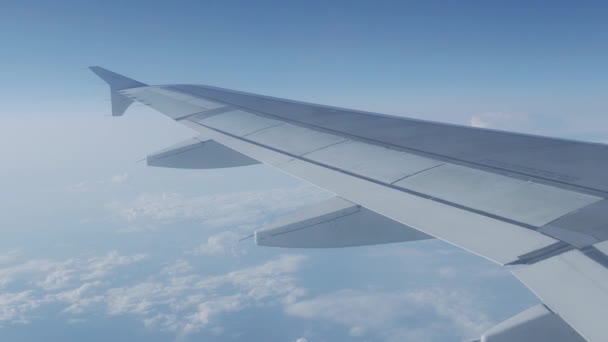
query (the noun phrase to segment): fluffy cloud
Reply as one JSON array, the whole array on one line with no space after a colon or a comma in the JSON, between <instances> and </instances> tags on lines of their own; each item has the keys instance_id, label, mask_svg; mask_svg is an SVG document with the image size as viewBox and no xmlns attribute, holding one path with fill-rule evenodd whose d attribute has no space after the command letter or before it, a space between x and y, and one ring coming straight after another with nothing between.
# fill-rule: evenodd
<instances>
[{"instance_id":1,"label":"fluffy cloud","mask_svg":"<svg viewBox=\"0 0 608 342\"><path fill-rule=\"evenodd\" d=\"M449 332L452 336L456 335L466 338L479 335L489 327L491 323L487 316L481 312L469 293L438 288L432 288L409 291L397 292L370 292L350 290L343 290L306 300L295 302L286 306L286 312L290 315L303 318L329 321L346 326L351 336L360 337L370 333L378 334L387 340L432 340L442 333ZM430 322L417 318L430 315L439 317Z\"/></svg>"},{"instance_id":2,"label":"fluffy cloud","mask_svg":"<svg viewBox=\"0 0 608 342\"><path fill-rule=\"evenodd\" d=\"M52 302L62 302L68 305L63 310L64 313L75 314L81 313L95 304L102 302L104 297L95 293L98 287L103 284L99 281L94 282L87 282L76 288L45 296L45 300Z\"/></svg>"},{"instance_id":3,"label":"fluffy cloud","mask_svg":"<svg viewBox=\"0 0 608 342\"><path fill-rule=\"evenodd\" d=\"M209 256L221 255L225 256L228 255L232 256L236 256L242 253L238 248L239 241L243 236L233 232L223 232L211 236L202 244L192 251L192 254L197 255L211 255Z\"/></svg>"},{"instance_id":4,"label":"fluffy cloud","mask_svg":"<svg viewBox=\"0 0 608 342\"><path fill-rule=\"evenodd\" d=\"M102 179L90 181L82 181L68 186L66 189L68 192L79 193L84 193L96 190L100 190L100 188L109 184L119 185L127 182L129 178L129 174L125 172L118 174L114 175L106 179Z\"/></svg>"},{"instance_id":5,"label":"fluffy cloud","mask_svg":"<svg viewBox=\"0 0 608 342\"><path fill-rule=\"evenodd\" d=\"M87 258L82 260L70 259L62 261L40 260L29 261L23 264L4 269L0 269L0 282L4 282L9 280L11 275L19 274L28 275L30 280L34 279L39 287L49 290L61 288L85 281L103 278L112 271L119 267L129 265L144 260L147 256L143 254L126 255L122 255L115 251L111 251L105 255Z\"/></svg>"},{"instance_id":6,"label":"fluffy cloud","mask_svg":"<svg viewBox=\"0 0 608 342\"><path fill-rule=\"evenodd\" d=\"M142 194L130 201L114 202L107 205L109 210L129 225L128 231L137 231L158 228L159 225L170 224L185 220L193 220L200 221L206 227L212 229L229 227L243 231L266 222L275 216L292 211L296 208L328 198L329 194L320 191L316 188L311 186L302 186L288 189L273 189L265 191L232 193L189 197L175 193L151 194Z\"/></svg>"},{"instance_id":7,"label":"fluffy cloud","mask_svg":"<svg viewBox=\"0 0 608 342\"><path fill-rule=\"evenodd\" d=\"M105 312L112 316L127 315L138 317L145 326L186 335L204 329L212 333L219 333L218 316L254 307L273 305L281 307L293 303L306 292L296 285L295 274L306 258L301 255L282 255L264 263L210 276L198 274L187 260L181 259L163 266L142 278L117 277L119 268L146 260L146 255L138 254L126 255L113 251L102 255L60 260L50 259L37 259L16 263L17 253L6 254L6 266L0 265L0 286L4 293L0 298L0 325L26 322L36 315L40 307L57 308L67 321L76 322L92 312ZM312 203L329 196L310 185L296 188L190 197L176 194L140 195L134 201L117 202L108 206L120 218L134 225L160 224L186 220L197 220L212 229L234 225L236 232L225 232L213 235L191 253L183 255L238 255L234 245L242 235L238 231L262 224L276 215L288 212L308 203ZM89 190L92 183L85 182L76 188ZM122 182L128 178L122 176L106 182Z\"/></svg>"},{"instance_id":8,"label":"fluffy cloud","mask_svg":"<svg viewBox=\"0 0 608 342\"><path fill-rule=\"evenodd\" d=\"M18 259L21 255L21 252L17 250L14 250L3 253L0 254L0 265L8 264L9 263L13 262Z\"/></svg>"},{"instance_id":9,"label":"fluffy cloud","mask_svg":"<svg viewBox=\"0 0 608 342\"><path fill-rule=\"evenodd\" d=\"M53 303L65 303L64 312L77 313L94 303L100 302L102 298L98 295L93 295L91 290L100 286L102 280L119 267L130 265L144 260L146 256L142 254L128 255L122 255L114 250L104 255L81 259L54 260L44 259L30 260L26 262L5 267L0 269L0 286L4 287L4 292L0 297L0 323L14 323L27 322L32 311L43 305ZM27 289L19 292L10 292L7 288Z\"/></svg>"},{"instance_id":10,"label":"fluffy cloud","mask_svg":"<svg viewBox=\"0 0 608 342\"><path fill-rule=\"evenodd\" d=\"M112 316L125 315L138 318L146 327L186 335L202 331L219 334L223 332L222 319L226 315L248 309L270 306L283 309L291 317L330 322L342 327L353 337L389 340L431 340L445 335L476 336L488 326L488 318L479 312L469 293L438 288L410 291L371 292L358 290L344 290L305 299L306 291L297 284L296 273L306 258L300 255L285 255L264 263L210 276L198 274L195 267L186 259L196 255L212 256L239 255L238 239L278 215L290 212L301 206L324 199L330 196L308 185L297 188L200 196L188 196L177 194L143 194L131 199L114 202L107 206L121 224L126 223L135 230L153 229L184 220L199 222L211 230L230 227L230 231L212 234L199 246L172 263L167 263L137 279L117 277L115 271L120 267L137 263L145 259L144 254L124 255L114 252L82 259L69 259L61 261L42 259L0 269L0 284L9 296L0 296L0 324L28 322L39 307L52 303L68 322L80 322L84 314L104 312ZM455 252L451 249L436 248L432 250L399 246L393 248L371 249L367 253L376 257L400 257L424 259ZM442 277L455 277L458 271L443 266L436 271ZM12 285L25 283L24 291L16 291ZM14 256L7 256L7 260L14 260ZM302 337L297 342L307 341Z\"/></svg>"},{"instance_id":11,"label":"fluffy cloud","mask_svg":"<svg viewBox=\"0 0 608 342\"><path fill-rule=\"evenodd\" d=\"M333 293L319 296L315 298L293 303L286 307L286 312L291 315L303 318L312 319L320 319L327 320L347 326L358 335L362 334L364 330L369 329L379 330L404 316L408 316L412 313L404 309L404 299L402 295L398 293L372 293L349 290L343 290Z\"/></svg>"},{"instance_id":12,"label":"fluffy cloud","mask_svg":"<svg viewBox=\"0 0 608 342\"><path fill-rule=\"evenodd\" d=\"M375 249L371 249L365 254L371 258L382 259L403 260L398 267L403 267L402 271L409 272L417 272L437 276L437 280L444 281L448 279L453 280L457 278L464 279L471 279L471 274L474 274L477 279L484 280L495 278L508 278L512 279L512 274L505 268L483 259L457 247L451 246L444 242L437 240L427 240L421 242L401 244L386 245L381 248ZM415 266L411 263L415 260Z\"/></svg>"},{"instance_id":13,"label":"fluffy cloud","mask_svg":"<svg viewBox=\"0 0 608 342\"><path fill-rule=\"evenodd\" d=\"M117 286L112 272L121 266L137 263L144 259L144 255L122 255L116 252L111 252L104 255L81 260L71 259L62 261L44 260L34 260L0 269L0 278L5 287L18 281L27 289L23 291L4 291L0 296L0 324L28 323L34 316L37 309L48 304L60 305L60 310L70 321L79 320L79 315L94 310L101 310L110 315L132 315L138 317L145 326L186 335L208 327L212 333L219 331L221 327L212 325L219 315L254 307L273 305L290 305L306 293L296 285L295 275L306 258L301 255L283 255L259 265L247 267L223 274L208 276L192 273L193 267L184 259L162 267L158 273L145 281L125 286Z\"/></svg>"},{"instance_id":14,"label":"fluffy cloud","mask_svg":"<svg viewBox=\"0 0 608 342\"><path fill-rule=\"evenodd\" d=\"M69 185L67 188L67 191L70 192L78 193L82 193L86 192L90 190L90 183L86 181L82 181L77 183Z\"/></svg>"},{"instance_id":15,"label":"fluffy cloud","mask_svg":"<svg viewBox=\"0 0 608 342\"><path fill-rule=\"evenodd\" d=\"M460 291L437 288L425 289L408 292L406 296L410 302L421 308L431 308L438 316L446 318L458 334L465 338L479 335L493 325L493 323L474 301L474 297L471 293Z\"/></svg>"},{"instance_id":16,"label":"fluffy cloud","mask_svg":"<svg viewBox=\"0 0 608 342\"><path fill-rule=\"evenodd\" d=\"M118 267L135 263L143 260L146 258L146 254L120 255L117 251L112 251L105 255L100 257L93 257L86 260L82 269L84 269L79 277L83 280L87 280L100 278L105 276L112 270Z\"/></svg>"},{"instance_id":17,"label":"fluffy cloud","mask_svg":"<svg viewBox=\"0 0 608 342\"><path fill-rule=\"evenodd\" d=\"M140 318L145 325L182 334L189 334L211 325L216 317L220 315L262 305L288 305L294 302L304 294L304 290L296 285L294 275L306 257L300 255L283 255L274 260L258 265L215 276L205 276L171 271L172 276L149 281L131 286L109 289L105 295L108 313L112 315L134 315ZM183 261L179 261L181 265L165 268L167 270L184 268Z\"/></svg>"},{"instance_id":18,"label":"fluffy cloud","mask_svg":"<svg viewBox=\"0 0 608 342\"><path fill-rule=\"evenodd\" d=\"M25 323L29 322L29 313L40 306L41 304L40 300L34 298L33 291L29 290L28 291L16 292L7 292L0 294L0 324L5 322L16 323Z\"/></svg>"},{"instance_id":19,"label":"fluffy cloud","mask_svg":"<svg viewBox=\"0 0 608 342\"><path fill-rule=\"evenodd\" d=\"M129 178L129 174L125 172L125 173L118 174L113 176L110 180L111 183L117 184L121 184L127 182Z\"/></svg>"},{"instance_id":20,"label":"fluffy cloud","mask_svg":"<svg viewBox=\"0 0 608 342\"><path fill-rule=\"evenodd\" d=\"M161 274L169 275L170 276L174 276L191 272L193 268L187 260L179 259L173 263L162 268L161 270Z\"/></svg>"},{"instance_id":21,"label":"fluffy cloud","mask_svg":"<svg viewBox=\"0 0 608 342\"><path fill-rule=\"evenodd\" d=\"M520 130L529 128L530 124L529 116L522 114L515 114L500 112L487 112L481 114L472 116L469 122L471 126L481 128L489 128L505 130Z\"/></svg>"}]
</instances>

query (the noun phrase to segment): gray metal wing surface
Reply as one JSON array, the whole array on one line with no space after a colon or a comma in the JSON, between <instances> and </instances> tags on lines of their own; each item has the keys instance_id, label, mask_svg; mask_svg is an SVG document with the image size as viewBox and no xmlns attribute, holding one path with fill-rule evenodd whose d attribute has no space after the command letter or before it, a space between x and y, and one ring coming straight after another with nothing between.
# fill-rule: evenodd
<instances>
[{"instance_id":1,"label":"gray metal wing surface","mask_svg":"<svg viewBox=\"0 0 608 342\"><path fill-rule=\"evenodd\" d=\"M197 137L148 157L148 164L155 166L199 168L244 166L261 162L334 193L336 197L317 207L256 232L258 245L288 247L340 247L438 238L507 267L544 302L504 322L484 334L481 341L608 341L608 328L604 323L608 310L608 206L608 145L598 144L430 122L294 101L201 85L172 85L150 86L99 67L91 67L93 71L110 84L114 116L121 116L132 101L142 103L197 131Z\"/></svg>"}]
</instances>

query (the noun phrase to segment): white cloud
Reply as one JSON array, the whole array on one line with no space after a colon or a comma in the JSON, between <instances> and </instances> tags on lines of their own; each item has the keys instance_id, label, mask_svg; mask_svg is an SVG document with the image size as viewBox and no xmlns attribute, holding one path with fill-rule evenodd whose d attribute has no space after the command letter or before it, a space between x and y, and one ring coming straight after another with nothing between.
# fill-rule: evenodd
<instances>
[{"instance_id":1,"label":"white cloud","mask_svg":"<svg viewBox=\"0 0 608 342\"><path fill-rule=\"evenodd\" d=\"M34 316L33 311L46 304L59 303L65 304L60 312L72 316L68 320L78 320L77 315L92 309L105 309L109 315L134 315L140 318L145 325L184 334L195 332L205 327L217 332L221 328L209 325L218 315L233 312L260 305L282 305L291 303L304 294L304 290L296 286L294 275L306 257L299 255L284 255L262 264L214 276L204 276L192 274L192 267L186 260L179 260L162 268L157 276L145 282L123 287L112 287L111 272L119 267L139 262L146 257L140 254L123 255L113 251L103 255L80 260L68 259L63 261L43 260L33 260L0 270L0 277L6 285L18 280L28 281L30 289L25 291L0 295L0 322L26 323Z\"/></svg>"},{"instance_id":2,"label":"white cloud","mask_svg":"<svg viewBox=\"0 0 608 342\"><path fill-rule=\"evenodd\" d=\"M124 231L135 231L155 229L160 225L172 224L179 221L188 220L200 221L206 228L213 229L228 227L232 230L245 231L266 222L276 215L286 213L304 205L314 203L329 197L329 194L309 185L285 189L273 189L264 191L232 193L189 197L175 193L149 194L142 194L133 200L124 202L117 201L107 205L108 209L118 217L127 222L130 227Z\"/></svg>"},{"instance_id":3,"label":"white cloud","mask_svg":"<svg viewBox=\"0 0 608 342\"><path fill-rule=\"evenodd\" d=\"M466 292L436 288L410 291L396 292L369 292L349 290L343 290L306 300L295 302L286 306L286 312L290 315L303 318L329 321L346 326L351 336L360 337L372 332L380 335L387 340L399 340L403 338L407 340L416 336L430 341L435 338L442 332L450 331L452 335L468 338L472 336L478 336L492 324L486 315L482 313L472 296ZM416 319L430 315L436 316L430 322L424 319Z\"/></svg>"},{"instance_id":4,"label":"white cloud","mask_svg":"<svg viewBox=\"0 0 608 342\"><path fill-rule=\"evenodd\" d=\"M121 184L126 182L129 178L129 174L125 172L125 173L114 175L110 180L111 183L117 184Z\"/></svg>"},{"instance_id":5,"label":"white cloud","mask_svg":"<svg viewBox=\"0 0 608 342\"><path fill-rule=\"evenodd\" d=\"M0 265L8 264L18 259L22 254L20 251L16 250L6 252L0 254Z\"/></svg>"},{"instance_id":6,"label":"white cloud","mask_svg":"<svg viewBox=\"0 0 608 342\"><path fill-rule=\"evenodd\" d=\"M207 327L212 328L213 321L219 315L261 305L288 305L304 294L304 290L296 286L293 274L298 270L305 257L300 255L284 255L260 265L245 268L224 274L208 277L190 274L173 274L172 276L140 283L132 286L109 289L105 295L108 313L112 315L134 315L140 318L145 325L182 334L189 334Z\"/></svg>"},{"instance_id":7,"label":"white cloud","mask_svg":"<svg viewBox=\"0 0 608 342\"><path fill-rule=\"evenodd\" d=\"M191 272L193 268L189 262L187 260L179 259L173 263L162 268L161 270L161 274L165 274L167 275L174 276Z\"/></svg>"},{"instance_id":8,"label":"white cloud","mask_svg":"<svg viewBox=\"0 0 608 342\"><path fill-rule=\"evenodd\" d=\"M397 320L401 317L411 314L404 305L404 299L402 295L398 293L375 293L350 290L342 290L330 294L322 295L312 299L296 302L291 304L286 307L286 312L293 316L310 319L322 319L348 326L351 331L356 331L358 335L362 335L365 330L369 329L380 330L386 326L388 322Z\"/></svg>"},{"instance_id":9,"label":"white cloud","mask_svg":"<svg viewBox=\"0 0 608 342\"><path fill-rule=\"evenodd\" d=\"M68 186L67 189L68 192L83 193L89 191L90 187L90 186L89 182L85 181L81 181L81 182L76 183Z\"/></svg>"},{"instance_id":10,"label":"white cloud","mask_svg":"<svg viewBox=\"0 0 608 342\"><path fill-rule=\"evenodd\" d=\"M0 268L0 286L5 287L19 283L18 287L25 290L16 293L12 293L5 290L0 296L0 323L13 323L28 322L33 310L43 305L53 303L65 303L63 312L70 313L78 313L93 304L101 301L103 297L98 294L94 295L91 290L100 286L101 282L113 271L119 267L142 261L146 257L140 254L130 255L121 255L113 250L105 255L78 260L78 259L55 260L43 259L30 260L22 263Z\"/></svg>"},{"instance_id":11,"label":"white cloud","mask_svg":"<svg viewBox=\"0 0 608 342\"><path fill-rule=\"evenodd\" d=\"M0 269L0 287L4 287L20 279L26 279L30 281L32 280L31 276L34 276L34 281L43 287L46 282L46 279L50 277L49 283L52 283L54 279L60 278L55 276L50 276L50 274L59 270L71 261L61 262L50 260L41 260L31 260L17 265L13 265L1 268Z\"/></svg>"},{"instance_id":12,"label":"white cloud","mask_svg":"<svg viewBox=\"0 0 608 342\"><path fill-rule=\"evenodd\" d=\"M474 302L474 298L470 293L461 291L449 290L437 288L425 289L408 292L407 297L410 302L415 304L419 307L425 307L432 308L437 315L448 319L460 334L459 335L466 338L474 336L478 336L494 324L489 319L480 309L479 305Z\"/></svg>"},{"instance_id":13,"label":"white cloud","mask_svg":"<svg viewBox=\"0 0 608 342\"><path fill-rule=\"evenodd\" d=\"M523 130L528 129L530 125L530 121L528 116L524 114L518 114L499 112L488 112L472 116L469 123L472 127L497 129L504 130Z\"/></svg>"},{"instance_id":14,"label":"white cloud","mask_svg":"<svg viewBox=\"0 0 608 342\"><path fill-rule=\"evenodd\" d=\"M126 255L122 255L115 251L111 251L105 255L93 257L81 260L73 259L68 259L63 261L43 260L32 260L20 265L16 265L5 269L0 269L0 284L12 281L16 275L28 275L28 279L34 279L39 287L46 289L54 289L63 288L76 282L84 280L100 279L116 268L132 264L144 260L147 256L143 254Z\"/></svg>"},{"instance_id":15,"label":"white cloud","mask_svg":"<svg viewBox=\"0 0 608 342\"><path fill-rule=\"evenodd\" d=\"M478 279L487 278L512 277L512 274L505 268L488 261L459 248L437 240L427 240L413 243L388 245L375 249L371 249L365 254L372 258L379 258L383 259L388 258L395 260L404 260L396 267L403 267L403 271L412 272L425 273L428 275L436 276L439 280L443 279L470 278L469 274L474 274Z\"/></svg>"},{"instance_id":16,"label":"white cloud","mask_svg":"<svg viewBox=\"0 0 608 342\"><path fill-rule=\"evenodd\" d=\"M243 253L238 247L239 241L244 236L231 232L223 232L211 236L203 243L191 252L193 255L205 255L216 256L220 255L227 256L225 255L236 256Z\"/></svg>"},{"instance_id":17,"label":"white cloud","mask_svg":"<svg viewBox=\"0 0 608 342\"><path fill-rule=\"evenodd\" d=\"M437 271L438 275L443 278L452 278L458 274L458 269L448 266L443 266L445 267L440 267Z\"/></svg>"},{"instance_id":18,"label":"white cloud","mask_svg":"<svg viewBox=\"0 0 608 342\"><path fill-rule=\"evenodd\" d=\"M122 184L127 182L129 178L129 174L126 172L124 172L105 179L93 180L87 180L76 183L68 186L67 189L68 192L79 193L83 193L100 190L105 185L112 184L117 185Z\"/></svg>"},{"instance_id":19,"label":"white cloud","mask_svg":"<svg viewBox=\"0 0 608 342\"><path fill-rule=\"evenodd\" d=\"M98 280L97 282L85 283L76 288L47 296L46 299L50 301L57 301L65 303L69 305L63 309L63 313L76 314L82 313L92 305L102 302L104 297L101 295L96 295L93 291L97 289L101 284Z\"/></svg>"},{"instance_id":20,"label":"white cloud","mask_svg":"<svg viewBox=\"0 0 608 342\"><path fill-rule=\"evenodd\" d=\"M305 337L301 337L296 340L294 341L297 342L308 342L308 339L304 338Z\"/></svg>"},{"instance_id":21,"label":"white cloud","mask_svg":"<svg viewBox=\"0 0 608 342\"><path fill-rule=\"evenodd\" d=\"M86 320L85 319L73 318L72 318L67 320L67 323L72 325L75 324L82 324L86 322Z\"/></svg>"},{"instance_id":22,"label":"white cloud","mask_svg":"<svg viewBox=\"0 0 608 342\"><path fill-rule=\"evenodd\" d=\"M12 292L14 293L6 292L0 294L0 323L4 322L17 323L28 323L30 319L29 317L29 313L41 305L40 301L34 298L33 291L29 290L19 292Z\"/></svg>"},{"instance_id":23,"label":"white cloud","mask_svg":"<svg viewBox=\"0 0 608 342\"><path fill-rule=\"evenodd\" d=\"M83 280L87 280L101 278L107 275L109 272L118 267L135 263L144 260L147 256L144 254L122 255L115 251L112 251L105 255L100 257L92 257L85 261L80 278Z\"/></svg>"}]
</instances>

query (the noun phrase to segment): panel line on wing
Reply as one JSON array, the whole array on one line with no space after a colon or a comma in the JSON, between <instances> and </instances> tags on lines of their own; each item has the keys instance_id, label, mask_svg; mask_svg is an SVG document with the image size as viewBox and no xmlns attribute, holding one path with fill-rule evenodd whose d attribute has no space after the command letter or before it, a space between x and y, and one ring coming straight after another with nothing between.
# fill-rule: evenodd
<instances>
[{"instance_id":1,"label":"panel line on wing","mask_svg":"<svg viewBox=\"0 0 608 342\"><path fill-rule=\"evenodd\" d=\"M325 164L284 151L267 145L238 136L232 134L197 122L193 122L196 124L219 133L223 134L272 151L286 155L294 159L300 160L351 176L370 182L384 186L419 197L430 200L473 213L507 223L516 225L520 227L532 230L537 231L538 227L514 220L465 206L421 193L382 182L372 178L364 176L345 170L329 165ZM547 236L547 235L540 232L538 233Z\"/></svg>"},{"instance_id":2,"label":"panel line on wing","mask_svg":"<svg viewBox=\"0 0 608 342\"><path fill-rule=\"evenodd\" d=\"M287 124L282 122L271 126L265 127L243 135L243 137L247 137L248 136L262 131L268 129L283 125Z\"/></svg>"},{"instance_id":3,"label":"panel line on wing","mask_svg":"<svg viewBox=\"0 0 608 342\"><path fill-rule=\"evenodd\" d=\"M237 107L243 110L263 116L299 125L342 136L350 137L361 141L365 141L377 146L389 147L422 156L437 158L443 161L453 162L461 165L470 166L476 169L485 170L495 173L504 174L506 173L516 178L525 179L533 178L539 180L543 183L572 191L572 189L583 190L583 193L589 193L604 197L608 196L608 192L578 184L569 183L558 179L550 178L535 174L531 174L512 169L508 169L495 165L486 164L431 152L409 147L383 142L353 134L332 129L309 123L299 121L273 114L245 107L224 99L220 100L211 98L211 100ZM192 91L175 87L177 91L184 92L196 97L208 98ZM555 147L553 146L543 146L536 149L550 148ZM563 142L556 138L556 143ZM335 109L344 110L339 108Z\"/></svg>"},{"instance_id":4,"label":"panel line on wing","mask_svg":"<svg viewBox=\"0 0 608 342\"><path fill-rule=\"evenodd\" d=\"M335 146L341 144L350 142L350 140L341 140L343 141L339 141L326 146L321 147L315 150L302 154L301 157L303 157L322 150Z\"/></svg>"},{"instance_id":5,"label":"panel line on wing","mask_svg":"<svg viewBox=\"0 0 608 342\"><path fill-rule=\"evenodd\" d=\"M292 229L270 234L272 236L276 236L290 233L301 230L320 225L337 220L356 214L360 209L359 205L356 212L349 212L339 216L330 218L303 226L295 228Z\"/></svg>"},{"instance_id":6,"label":"panel line on wing","mask_svg":"<svg viewBox=\"0 0 608 342\"><path fill-rule=\"evenodd\" d=\"M231 110L234 110L234 108L228 105L228 106L221 107L202 111L196 113L190 114L180 117L174 118L175 121L179 121L187 119L189 119L195 116L204 115L204 118L207 118L216 115L222 114Z\"/></svg>"},{"instance_id":7,"label":"panel line on wing","mask_svg":"<svg viewBox=\"0 0 608 342\"><path fill-rule=\"evenodd\" d=\"M407 175L390 183L390 185L394 185L407 178L414 176L418 174L441 166L446 165L446 163L440 163L442 164L435 165L419 171L409 175Z\"/></svg>"}]
</instances>

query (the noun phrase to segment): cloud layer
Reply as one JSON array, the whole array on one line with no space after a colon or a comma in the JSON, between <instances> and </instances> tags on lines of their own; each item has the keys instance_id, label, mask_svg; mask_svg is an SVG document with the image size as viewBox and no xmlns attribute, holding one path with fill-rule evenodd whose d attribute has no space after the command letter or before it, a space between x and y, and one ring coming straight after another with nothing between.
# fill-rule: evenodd
<instances>
[{"instance_id":1,"label":"cloud layer","mask_svg":"<svg viewBox=\"0 0 608 342\"><path fill-rule=\"evenodd\" d=\"M37 259L5 267L0 269L0 286L4 289L0 297L0 323L20 323L29 322L35 309L47 304L56 303L64 304L63 312L70 313L78 313L91 304L101 301L102 297L92 294L91 290L100 286L108 281L108 276L120 268L143 261L147 256L143 254L122 255L115 251L111 251L104 255L80 259L72 258L60 261L47 259Z\"/></svg>"},{"instance_id":2,"label":"cloud layer","mask_svg":"<svg viewBox=\"0 0 608 342\"><path fill-rule=\"evenodd\" d=\"M82 260L70 259L61 261L45 260L34 260L0 269L0 281L5 290L0 296L0 325L27 323L36 317L36 310L51 304L60 307L59 312L71 321L80 320L89 313L102 311L111 316L128 315L136 317L147 327L174 332L180 335L188 335L206 327L221 328L215 319L220 315L258 306L279 305L288 305L303 295L305 290L297 286L295 274L306 259L303 255L283 255L256 266L244 267L231 272L210 276L199 275L186 260L179 260L162 268L158 273L144 281L134 280L133 284L121 286L117 271L121 267L126 267L144 261L146 256L141 254L125 255L113 251L103 255ZM6 290L13 284L18 284L19 291Z\"/></svg>"},{"instance_id":3,"label":"cloud layer","mask_svg":"<svg viewBox=\"0 0 608 342\"><path fill-rule=\"evenodd\" d=\"M469 338L478 336L492 324L488 317L481 311L470 293L436 287L432 288L403 291L388 292L376 291L342 290L286 305L286 312L290 315L302 318L329 321L347 327L352 337L363 337L369 332L382 336L385 340L396 341L431 341L447 333L455 337ZM428 321L424 319L425 316L434 318Z\"/></svg>"},{"instance_id":4,"label":"cloud layer","mask_svg":"<svg viewBox=\"0 0 608 342\"><path fill-rule=\"evenodd\" d=\"M265 191L232 193L188 197L177 193L141 194L132 200L124 201L115 201L108 204L107 208L119 218L127 222L129 231L138 231L154 229L183 220L194 220L199 222L207 229L225 228L243 231L264 223L278 215L290 212L299 207L317 202L330 196L330 195L314 187L306 185L287 189L274 189Z\"/></svg>"},{"instance_id":5,"label":"cloud layer","mask_svg":"<svg viewBox=\"0 0 608 342\"><path fill-rule=\"evenodd\" d=\"M219 321L213 321L219 315L237 311L256 306L286 304L292 303L306 292L298 286L294 275L306 257L299 255L282 255L275 260L269 261L257 266L248 267L216 276L201 276L185 271L190 268L182 261L170 267L169 277L161 277L130 286L109 289L106 293L107 312L112 315L132 314L140 318L145 325L184 334L190 334Z\"/></svg>"}]
</instances>

